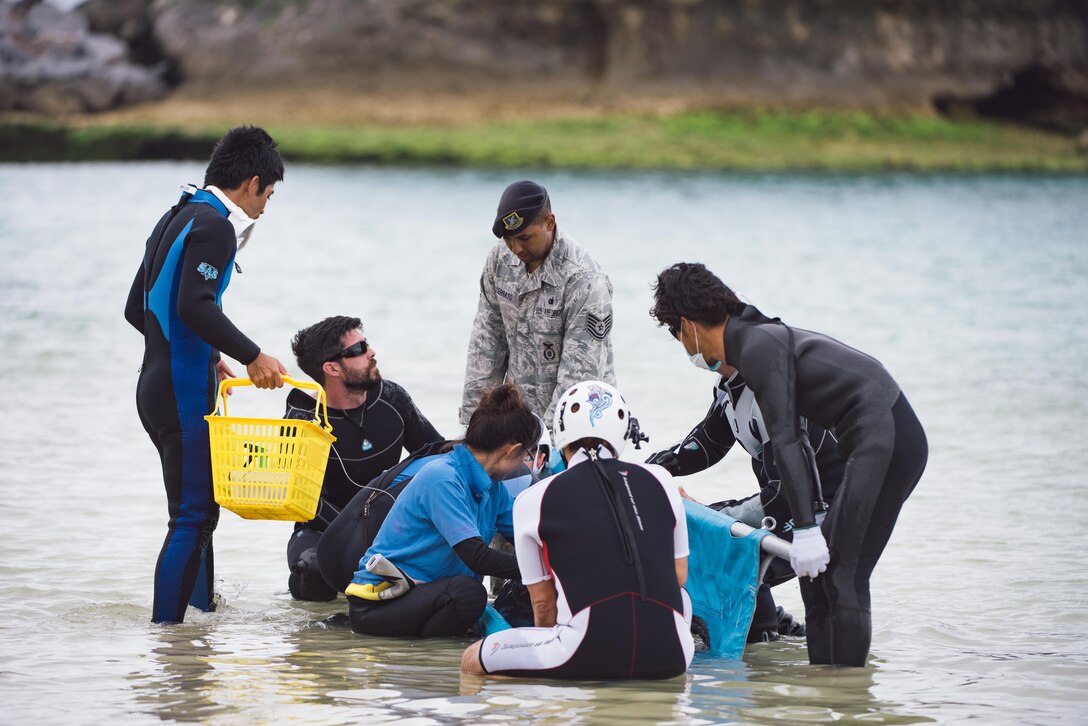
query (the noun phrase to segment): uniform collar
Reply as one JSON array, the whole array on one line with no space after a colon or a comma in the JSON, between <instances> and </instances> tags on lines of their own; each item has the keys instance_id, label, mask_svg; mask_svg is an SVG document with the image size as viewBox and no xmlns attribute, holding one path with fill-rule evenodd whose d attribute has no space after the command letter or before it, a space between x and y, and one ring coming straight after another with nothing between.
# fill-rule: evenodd
<instances>
[{"instance_id":1,"label":"uniform collar","mask_svg":"<svg viewBox=\"0 0 1088 726\"><path fill-rule=\"evenodd\" d=\"M568 470L578 464L589 459L585 449L579 449L571 458L567 465ZM615 458L607 447L603 446L598 446L597 451L598 459L613 459Z\"/></svg>"},{"instance_id":2,"label":"uniform collar","mask_svg":"<svg viewBox=\"0 0 1088 726\"><path fill-rule=\"evenodd\" d=\"M213 185L207 185L204 189L216 197L226 208L228 212L228 218L235 230L239 250L243 248L250 238L256 220L252 219L220 189Z\"/></svg>"},{"instance_id":3,"label":"uniform collar","mask_svg":"<svg viewBox=\"0 0 1088 726\"><path fill-rule=\"evenodd\" d=\"M566 237L556 226L554 243L547 257L537 271L540 275L541 281L555 287L559 286L559 282L563 277L562 273L568 252L568 245Z\"/></svg>"},{"instance_id":4,"label":"uniform collar","mask_svg":"<svg viewBox=\"0 0 1088 726\"><path fill-rule=\"evenodd\" d=\"M548 255L537 270L525 276L526 286L523 292L538 288L545 284L558 288L560 281L564 279L562 272L569 250L569 245L566 237L556 225L554 241ZM515 268L519 268L524 271L524 263L506 247L504 243L500 243L506 256L508 265Z\"/></svg>"},{"instance_id":5,"label":"uniform collar","mask_svg":"<svg viewBox=\"0 0 1088 726\"><path fill-rule=\"evenodd\" d=\"M492 480L483 467L476 459L465 444L456 444L451 453L451 458L454 466L464 477L470 488L477 496L486 494L493 484Z\"/></svg>"}]
</instances>

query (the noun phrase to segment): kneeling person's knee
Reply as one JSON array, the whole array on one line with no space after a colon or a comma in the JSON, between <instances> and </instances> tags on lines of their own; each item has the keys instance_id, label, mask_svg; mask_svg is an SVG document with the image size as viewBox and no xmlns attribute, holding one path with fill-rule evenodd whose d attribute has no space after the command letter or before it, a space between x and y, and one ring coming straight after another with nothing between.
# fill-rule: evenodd
<instances>
[{"instance_id":1,"label":"kneeling person's knee","mask_svg":"<svg viewBox=\"0 0 1088 726\"><path fill-rule=\"evenodd\" d=\"M482 614L487 604L487 590L481 583L470 577L464 576L457 576L450 579L447 588L447 594L458 605L458 609L467 613L476 613L476 617Z\"/></svg>"},{"instance_id":2,"label":"kneeling person's knee","mask_svg":"<svg viewBox=\"0 0 1088 726\"><path fill-rule=\"evenodd\" d=\"M461 671L466 674L480 676L486 675L480 661L480 651L483 641L481 640L469 646L463 653L461 659Z\"/></svg>"}]
</instances>

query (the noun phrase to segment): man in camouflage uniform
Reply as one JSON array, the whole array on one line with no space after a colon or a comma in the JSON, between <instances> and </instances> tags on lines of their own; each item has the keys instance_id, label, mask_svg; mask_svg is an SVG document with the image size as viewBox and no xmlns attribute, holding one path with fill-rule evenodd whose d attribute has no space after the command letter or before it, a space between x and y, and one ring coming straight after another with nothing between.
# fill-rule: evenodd
<instances>
[{"instance_id":1,"label":"man in camouflage uniform","mask_svg":"<svg viewBox=\"0 0 1088 726\"><path fill-rule=\"evenodd\" d=\"M532 181L520 181L510 185L502 194L492 232L504 241L491 249L481 275L479 304L469 343L463 399L459 414L460 423L466 426L484 391L509 380L520 387L533 412L551 422L556 401L569 386L584 380L601 380L614 385L615 381L610 333L612 326L612 283L600 267L572 237L558 230L546 189Z\"/></svg>"}]
</instances>

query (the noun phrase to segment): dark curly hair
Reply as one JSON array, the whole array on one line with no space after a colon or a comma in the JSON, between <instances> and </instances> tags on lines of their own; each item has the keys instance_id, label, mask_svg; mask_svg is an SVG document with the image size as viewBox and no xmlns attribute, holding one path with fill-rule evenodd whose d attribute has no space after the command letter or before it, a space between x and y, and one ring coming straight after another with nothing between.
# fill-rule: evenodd
<instances>
[{"instance_id":1,"label":"dark curly hair","mask_svg":"<svg viewBox=\"0 0 1088 726\"><path fill-rule=\"evenodd\" d=\"M326 384L323 369L324 362L342 350L342 339L345 334L362 327L361 321L358 317L334 316L325 319L309 327L299 331L292 340L291 346L299 367L311 378L323 386Z\"/></svg>"},{"instance_id":2,"label":"dark curly hair","mask_svg":"<svg viewBox=\"0 0 1088 726\"><path fill-rule=\"evenodd\" d=\"M229 130L215 146L205 174L204 186L213 185L225 190L236 189L252 177L256 176L260 179L258 193L263 193L269 184L281 181L284 176L284 163L277 149L277 144L266 131L259 127L243 126Z\"/></svg>"},{"instance_id":3,"label":"dark curly hair","mask_svg":"<svg viewBox=\"0 0 1088 726\"><path fill-rule=\"evenodd\" d=\"M491 389L485 393L469 421L464 440L470 448L484 452L490 452L512 442L521 444L528 449L538 442L542 433L539 422L526 403L520 391L514 384L506 383Z\"/></svg>"},{"instance_id":4,"label":"dark curly hair","mask_svg":"<svg viewBox=\"0 0 1088 726\"><path fill-rule=\"evenodd\" d=\"M660 326L665 326L675 338L679 330L681 317L708 326L714 326L724 322L727 316L738 312L742 304L735 293L701 263L676 263L661 272L652 288L654 292L654 305L650 312L651 317L655 318Z\"/></svg>"}]
</instances>

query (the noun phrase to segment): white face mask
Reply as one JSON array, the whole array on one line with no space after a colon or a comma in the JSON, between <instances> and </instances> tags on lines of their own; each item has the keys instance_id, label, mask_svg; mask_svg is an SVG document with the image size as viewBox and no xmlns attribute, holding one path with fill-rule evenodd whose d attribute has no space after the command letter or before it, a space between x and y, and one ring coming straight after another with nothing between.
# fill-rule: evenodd
<instances>
[{"instance_id":1,"label":"white face mask","mask_svg":"<svg viewBox=\"0 0 1088 726\"><path fill-rule=\"evenodd\" d=\"M694 366L700 369L715 372L721 367L721 361L716 362L713 366L709 365L699 350L698 338L693 324L692 323L693 335L695 336L696 348L696 353L690 355L689 359Z\"/></svg>"},{"instance_id":2,"label":"white face mask","mask_svg":"<svg viewBox=\"0 0 1088 726\"><path fill-rule=\"evenodd\" d=\"M541 457L541 447L539 444L531 449L526 448L526 456L524 460L525 466L530 469L533 475L538 476L542 470L545 463L548 457Z\"/></svg>"}]
</instances>

